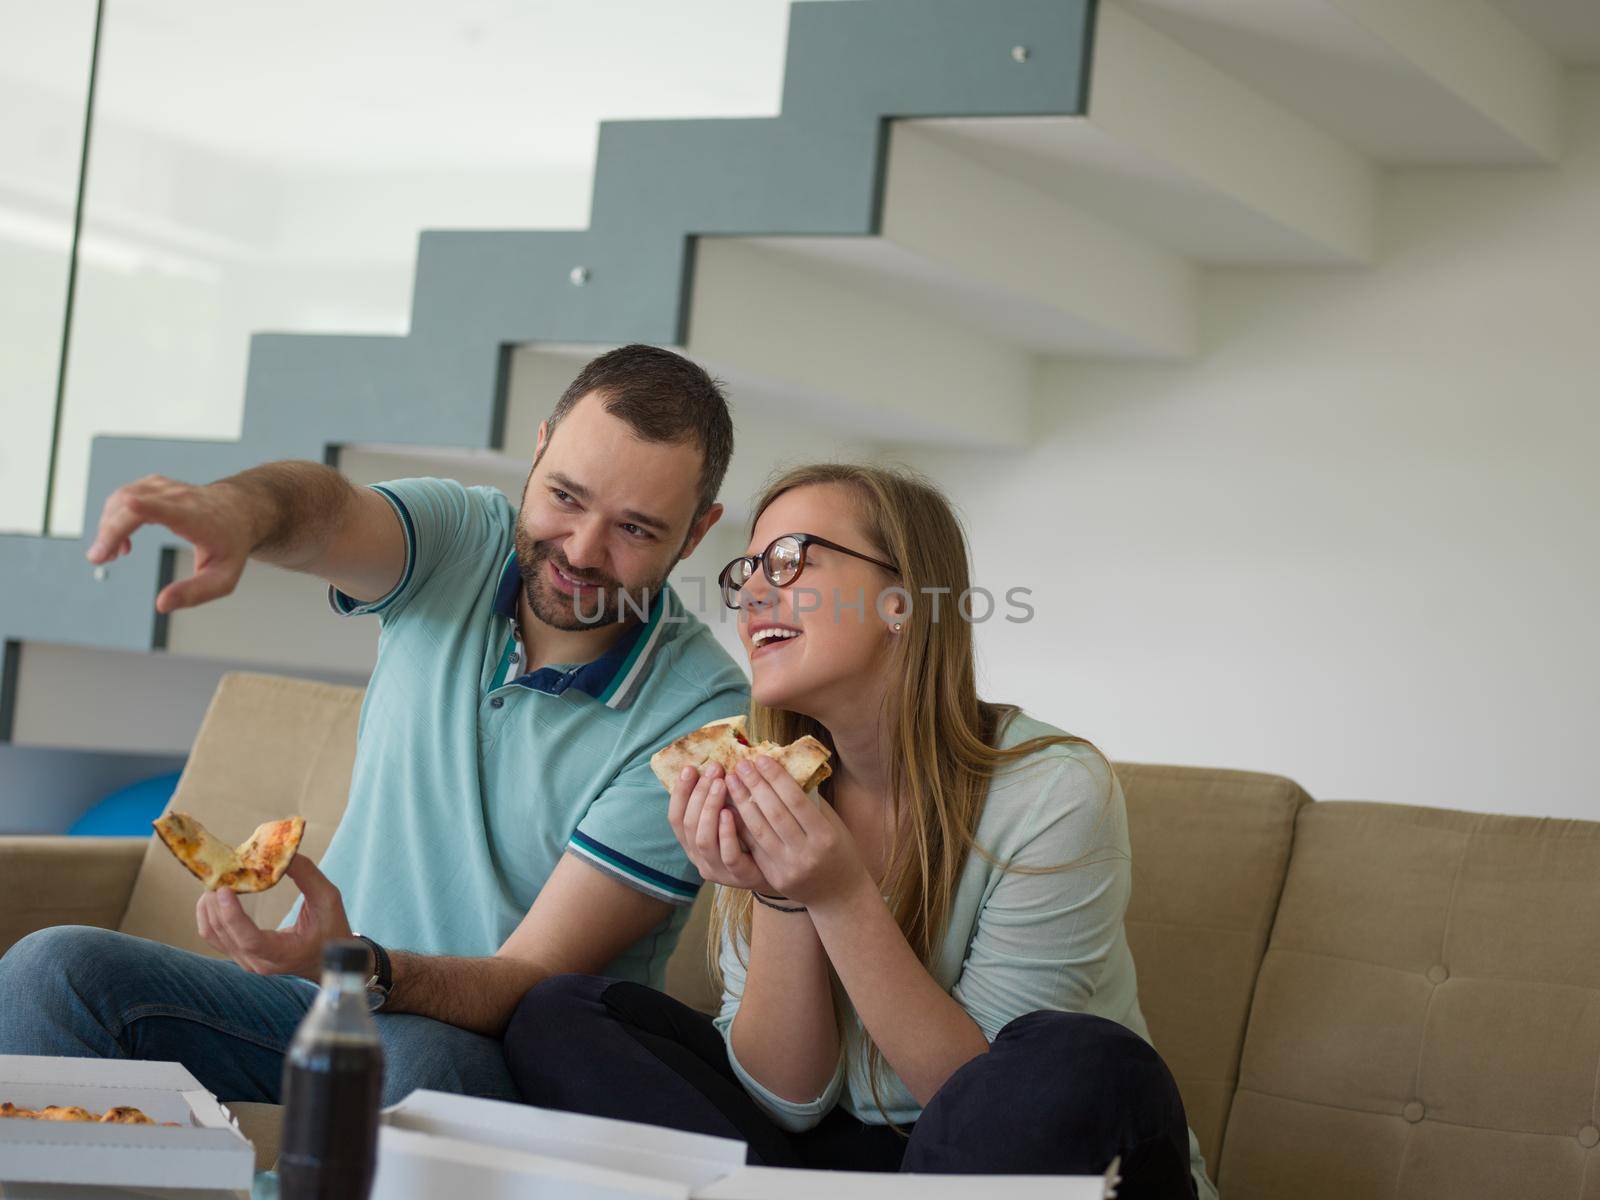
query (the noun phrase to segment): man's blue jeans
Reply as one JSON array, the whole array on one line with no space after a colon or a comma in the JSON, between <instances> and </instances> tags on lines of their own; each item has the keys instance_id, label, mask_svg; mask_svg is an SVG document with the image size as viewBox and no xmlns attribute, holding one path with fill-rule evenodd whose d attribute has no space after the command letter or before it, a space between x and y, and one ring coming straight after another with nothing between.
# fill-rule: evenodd
<instances>
[{"instance_id":1,"label":"man's blue jeans","mask_svg":"<svg viewBox=\"0 0 1600 1200\"><path fill-rule=\"evenodd\" d=\"M236 965L104 929L64 925L36 932L16 943L0 960L0 1053L178 1061L221 1101L279 1102L285 1052L296 1028L317 995L317 986L298 977L253 975ZM378 1014L376 1020L386 1053L384 1104L393 1104L418 1087L509 1100L517 1099L499 1041L428 1018L405 1014Z\"/></svg>"}]
</instances>

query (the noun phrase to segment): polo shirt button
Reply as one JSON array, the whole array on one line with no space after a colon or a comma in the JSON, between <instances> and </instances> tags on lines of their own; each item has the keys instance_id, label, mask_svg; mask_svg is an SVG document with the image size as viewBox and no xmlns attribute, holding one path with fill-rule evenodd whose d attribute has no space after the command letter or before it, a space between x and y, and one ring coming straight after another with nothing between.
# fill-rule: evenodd
<instances>
[{"instance_id":1,"label":"polo shirt button","mask_svg":"<svg viewBox=\"0 0 1600 1200\"><path fill-rule=\"evenodd\" d=\"M1600 1128L1590 1125L1582 1128L1578 1134L1578 1140L1583 1147L1591 1148L1600 1143Z\"/></svg>"},{"instance_id":2,"label":"polo shirt button","mask_svg":"<svg viewBox=\"0 0 1600 1200\"><path fill-rule=\"evenodd\" d=\"M1402 1114L1405 1120L1411 1123L1416 1123L1422 1121L1424 1114L1424 1106L1419 1102L1413 1101L1407 1103L1402 1110Z\"/></svg>"},{"instance_id":3,"label":"polo shirt button","mask_svg":"<svg viewBox=\"0 0 1600 1200\"><path fill-rule=\"evenodd\" d=\"M1447 968L1441 964L1436 964L1428 968L1426 972L1426 977L1429 982L1437 985L1445 981L1448 977L1449 973Z\"/></svg>"},{"instance_id":4,"label":"polo shirt button","mask_svg":"<svg viewBox=\"0 0 1600 1200\"><path fill-rule=\"evenodd\" d=\"M495 709L499 709L503 707L505 702L503 697L497 696L490 699L490 706Z\"/></svg>"}]
</instances>

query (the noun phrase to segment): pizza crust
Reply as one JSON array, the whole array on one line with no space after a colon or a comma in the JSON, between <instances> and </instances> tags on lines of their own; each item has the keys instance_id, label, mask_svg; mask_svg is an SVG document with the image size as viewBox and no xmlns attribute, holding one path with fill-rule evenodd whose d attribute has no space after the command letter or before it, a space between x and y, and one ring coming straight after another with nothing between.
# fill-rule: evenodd
<instances>
[{"instance_id":1,"label":"pizza crust","mask_svg":"<svg viewBox=\"0 0 1600 1200\"><path fill-rule=\"evenodd\" d=\"M153 823L156 833L174 856L210 890L226 888L237 893L251 893L267 890L280 880L297 851L304 831L304 818L296 816L261 824L245 842L235 849L212 835L191 815L177 811L170 811Z\"/></svg>"},{"instance_id":2,"label":"pizza crust","mask_svg":"<svg viewBox=\"0 0 1600 1200\"><path fill-rule=\"evenodd\" d=\"M831 775L830 752L819 740L808 734L785 746L769 741L752 744L746 735L746 718L742 715L713 722L687 734L655 753L651 759L651 769L658 779L670 792L684 766L702 767L714 762L731 772L739 762L764 754L780 763L804 792L812 791Z\"/></svg>"}]
</instances>

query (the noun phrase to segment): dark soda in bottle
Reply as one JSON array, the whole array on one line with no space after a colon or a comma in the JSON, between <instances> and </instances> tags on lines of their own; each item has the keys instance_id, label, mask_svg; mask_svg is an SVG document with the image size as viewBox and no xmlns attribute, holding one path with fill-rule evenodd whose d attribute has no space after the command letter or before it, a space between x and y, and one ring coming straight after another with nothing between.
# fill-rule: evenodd
<instances>
[{"instance_id":1,"label":"dark soda in bottle","mask_svg":"<svg viewBox=\"0 0 1600 1200\"><path fill-rule=\"evenodd\" d=\"M366 1200L375 1176L378 1122L385 1059L366 993L368 950L363 942L353 939L330 942L324 950L321 992L295 1033L286 1057L283 1083L284 1131L278 1168L280 1200Z\"/></svg>"}]
</instances>

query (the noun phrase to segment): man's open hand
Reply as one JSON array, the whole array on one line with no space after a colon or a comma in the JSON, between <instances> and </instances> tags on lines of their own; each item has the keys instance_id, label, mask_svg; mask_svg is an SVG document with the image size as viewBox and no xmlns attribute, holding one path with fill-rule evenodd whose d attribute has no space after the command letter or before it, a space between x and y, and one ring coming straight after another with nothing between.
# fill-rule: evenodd
<instances>
[{"instance_id":1,"label":"man's open hand","mask_svg":"<svg viewBox=\"0 0 1600 1200\"><path fill-rule=\"evenodd\" d=\"M257 974L289 974L320 980L322 947L328 940L352 936L339 891L307 856L296 854L286 871L305 897L294 926L283 930L263 930L244 912L235 893L225 888L203 894L196 907L197 928L204 940L247 970Z\"/></svg>"},{"instance_id":2,"label":"man's open hand","mask_svg":"<svg viewBox=\"0 0 1600 1200\"><path fill-rule=\"evenodd\" d=\"M216 485L198 486L153 475L116 489L105 502L95 540L85 555L91 563L104 564L132 551L131 535L145 524L161 525L194 546L196 571L190 578L169 583L156 597L156 611L166 614L181 608L192 607L230 594L235 589L254 545L256 533L251 526L251 511L234 488Z\"/></svg>"}]
</instances>

